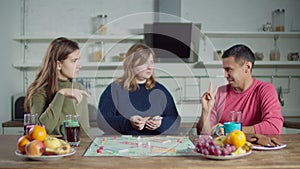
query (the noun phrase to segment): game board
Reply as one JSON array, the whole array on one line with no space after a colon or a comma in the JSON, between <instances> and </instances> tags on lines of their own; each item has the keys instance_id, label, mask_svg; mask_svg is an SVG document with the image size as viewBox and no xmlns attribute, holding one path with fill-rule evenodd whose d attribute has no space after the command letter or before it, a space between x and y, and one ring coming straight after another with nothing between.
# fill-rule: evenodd
<instances>
[{"instance_id":1,"label":"game board","mask_svg":"<svg viewBox=\"0 0 300 169\"><path fill-rule=\"evenodd\" d=\"M87 149L84 154L84 156L97 156L101 157L108 156L121 156L132 157L155 156L199 156L199 154L194 152L194 145L187 136L132 136L124 135L122 136L115 136L97 137L92 141Z\"/></svg>"}]
</instances>

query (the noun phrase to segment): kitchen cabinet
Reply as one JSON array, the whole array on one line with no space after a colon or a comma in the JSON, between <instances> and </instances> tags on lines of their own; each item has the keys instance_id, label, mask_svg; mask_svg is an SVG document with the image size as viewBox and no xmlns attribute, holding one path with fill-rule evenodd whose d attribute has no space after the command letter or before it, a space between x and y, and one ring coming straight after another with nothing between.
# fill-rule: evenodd
<instances>
[{"instance_id":1,"label":"kitchen cabinet","mask_svg":"<svg viewBox=\"0 0 300 169\"><path fill-rule=\"evenodd\" d=\"M8 122L3 122L2 125L2 130L3 128L2 134L5 135L23 135L24 133L23 121L6 121Z\"/></svg>"},{"instance_id":2,"label":"kitchen cabinet","mask_svg":"<svg viewBox=\"0 0 300 169\"><path fill-rule=\"evenodd\" d=\"M24 130L23 127L3 127L3 135L23 135L24 134Z\"/></svg>"}]
</instances>

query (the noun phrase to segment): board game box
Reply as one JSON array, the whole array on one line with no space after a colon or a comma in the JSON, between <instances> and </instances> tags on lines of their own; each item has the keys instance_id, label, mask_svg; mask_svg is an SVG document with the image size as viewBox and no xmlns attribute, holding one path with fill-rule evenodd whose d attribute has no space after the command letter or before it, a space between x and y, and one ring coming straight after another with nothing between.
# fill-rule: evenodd
<instances>
[{"instance_id":1,"label":"board game box","mask_svg":"<svg viewBox=\"0 0 300 169\"><path fill-rule=\"evenodd\" d=\"M194 145L187 136L139 136L123 135L121 136L108 136L98 137L94 138L85 152L83 156L97 156L101 157L108 156L124 156L128 157L159 156L199 156L199 154L194 151L195 147Z\"/></svg>"}]
</instances>

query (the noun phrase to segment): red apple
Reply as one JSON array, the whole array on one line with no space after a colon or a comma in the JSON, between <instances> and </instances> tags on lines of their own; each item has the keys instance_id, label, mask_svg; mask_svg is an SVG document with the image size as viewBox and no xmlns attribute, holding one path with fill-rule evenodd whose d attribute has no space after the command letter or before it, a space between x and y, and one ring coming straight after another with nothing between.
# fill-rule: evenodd
<instances>
[{"instance_id":1,"label":"red apple","mask_svg":"<svg viewBox=\"0 0 300 169\"><path fill-rule=\"evenodd\" d=\"M34 140L32 141L25 146L25 149L26 155L35 156L41 156L45 150L45 146L43 142L39 140Z\"/></svg>"}]
</instances>

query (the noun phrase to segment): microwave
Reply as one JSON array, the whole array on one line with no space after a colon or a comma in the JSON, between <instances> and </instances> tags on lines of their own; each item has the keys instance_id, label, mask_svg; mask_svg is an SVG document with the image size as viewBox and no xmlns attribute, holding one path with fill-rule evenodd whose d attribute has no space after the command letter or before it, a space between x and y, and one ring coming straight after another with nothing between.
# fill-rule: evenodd
<instances>
[{"instance_id":1,"label":"microwave","mask_svg":"<svg viewBox=\"0 0 300 169\"><path fill-rule=\"evenodd\" d=\"M25 114L24 108L24 104L25 98L24 94L20 93L21 94L16 94L11 96L11 104L12 116L12 120L18 120L23 121L24 117L24 112Z\"/></svg>"}]
</instances>

